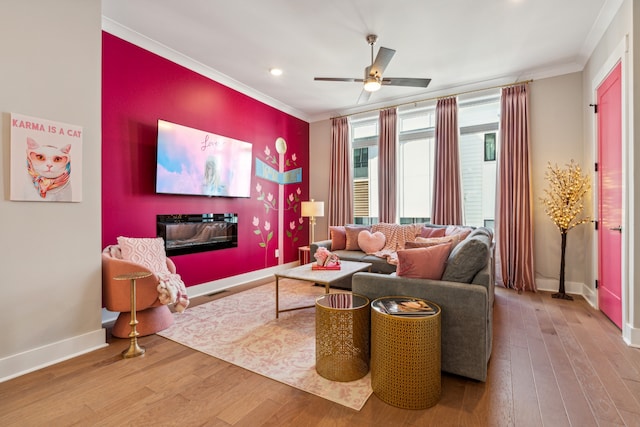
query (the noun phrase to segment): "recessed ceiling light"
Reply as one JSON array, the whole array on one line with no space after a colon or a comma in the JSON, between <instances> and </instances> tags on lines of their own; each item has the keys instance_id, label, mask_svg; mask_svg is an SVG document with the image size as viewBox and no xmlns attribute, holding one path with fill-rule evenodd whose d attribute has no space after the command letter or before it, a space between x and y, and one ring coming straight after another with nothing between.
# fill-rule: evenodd
<instances>
[{"instance_id":1,"label":"recessed ceiling light","mask_svg":"<svg viewBox=\"0 0 640 427\"><path fill-rule=\"evenodd\" d=\"M269 70L271 74L275 76L279 76L283 74L283 70L278 68L272 68Z\"/></svg>"}]
</instances>

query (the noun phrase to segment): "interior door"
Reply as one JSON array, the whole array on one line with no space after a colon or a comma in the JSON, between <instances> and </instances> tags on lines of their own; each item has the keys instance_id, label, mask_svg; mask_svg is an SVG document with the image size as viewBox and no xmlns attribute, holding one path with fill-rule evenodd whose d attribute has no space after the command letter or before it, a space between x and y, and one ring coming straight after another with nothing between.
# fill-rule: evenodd
<instances>
[{"instance_id":1,"label":"interior door","mask_svg":"<svg viewBox=\"0 0 640 427\"><path fill-rule=\"evenodd\" d=\"M622 104L621 63L618 63L597 89L598 168L598 185L599 191L598 204L599 216L598 239L598 255L599 275L598 302L600 310L612 320L618 327L622 328L621 276L622 224Z\"/></svg>"}]
</instances>

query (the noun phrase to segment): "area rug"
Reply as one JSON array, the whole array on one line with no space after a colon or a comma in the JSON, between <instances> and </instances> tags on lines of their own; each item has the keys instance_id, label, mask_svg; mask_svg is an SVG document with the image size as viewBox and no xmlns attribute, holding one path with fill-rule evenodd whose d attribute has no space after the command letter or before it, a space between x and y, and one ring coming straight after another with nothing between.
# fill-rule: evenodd
<instances>
[{"instance_id":1,"label":"area rug","mask_svg":"<svg viewBox=\"0 0 640 427\"><path fill-rule=\"evenodd\" d=\"M175 323L169 328L157 334L186 346L288 385L359 411L372 393L369 374L359 380L348 382L330 381L318 375L315 369L315 308L286 312L275 318L275 282L190 308L181 314L175 313ZM311 285L307 282L286 279L280 281L280 309L314 304L316 298L324 292L324 287Z\"/></svg>"}]
</instances>

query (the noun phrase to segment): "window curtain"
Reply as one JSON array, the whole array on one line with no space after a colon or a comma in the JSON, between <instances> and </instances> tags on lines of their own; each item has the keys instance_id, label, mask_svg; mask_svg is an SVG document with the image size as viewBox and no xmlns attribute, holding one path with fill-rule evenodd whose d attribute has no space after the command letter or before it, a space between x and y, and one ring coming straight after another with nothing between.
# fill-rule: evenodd
<instances>
[{"instance_id":1,"label":"window curtain","mask_svg":"<svg viewBox=\"0 0 640 427\"><path fill-rule=\"evenodd\" d=\"M379 223L396 223L397 219L396 197L397 191L396 165L397 127L397 111L395 107L379 111L379 122L380 126L379 139Z\"/></svg>"},{"instance_id":2,"label":"window curtain","mask_svg":"<svg viewBox=\"0 0 640 427\"><path fill-rule=\"evenodd\" d=\"M330 156L329 194L328 213L327 217L329 226L349 224L353 223L353 192L352 188L353 178L351 158L351 152L349 140L349 131L348 120L346 117L332 118Z\"/></svg>"},{"instance_id":3,"label":"window curtain","mask_svg":"<svg viewBox=\"0 0 640 427\"><path fill-rule=\"evenodd\" d=\"M463 212L458 139L458 125L457 100L454 96L438 100L436 108L435 139L435 155L434 180L431 223L451 225L463 224Z\"/></svg>"},{"instance_id":4,"label":"window curtain","mask_svg":"<svg viewBox=\"0 0 640 427\"><path fill-rule=\"evenodd\" d=\"M532 204L530 150L529 145L529 121L528 88L525 84L502 89L501 106L501 148L499 154L497 188L496 194L497 202L496 224L497 260L497 282L519 291L527 290L536 291L533 262Z\"/></svg>"}]
</instances>

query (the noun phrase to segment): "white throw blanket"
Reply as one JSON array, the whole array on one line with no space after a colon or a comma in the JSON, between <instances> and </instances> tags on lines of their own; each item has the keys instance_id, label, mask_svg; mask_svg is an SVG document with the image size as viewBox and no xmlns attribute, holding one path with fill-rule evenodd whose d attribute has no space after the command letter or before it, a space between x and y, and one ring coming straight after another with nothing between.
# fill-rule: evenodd
<instances>
[{"instance_id":1,"label":"white throw blanket","mask_svg":"<svg viewBox=\"0 0 640 427\"><path fill-rule=\"evenodd\" d=\"M189 306L189 301L184 283L182 280L180 275L167 272L156 273L159 280L157 288L159 295L159 299L162 304L173 304L177 312L182 312Z\"/></svg>"}]
</instances>

